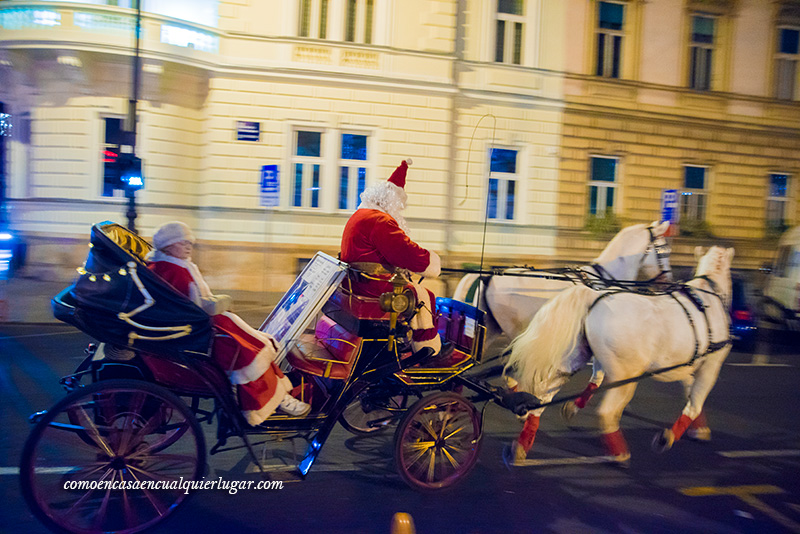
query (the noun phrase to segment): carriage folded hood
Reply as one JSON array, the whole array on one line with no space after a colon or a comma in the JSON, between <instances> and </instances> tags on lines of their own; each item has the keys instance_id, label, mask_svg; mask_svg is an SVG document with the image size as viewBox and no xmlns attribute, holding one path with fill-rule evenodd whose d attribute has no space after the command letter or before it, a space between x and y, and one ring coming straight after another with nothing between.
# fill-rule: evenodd
<instances>
[{"instance_id":1,"label":"carriage folded hood","mask_svg":"<svg viewBox=\"0 0 800 534\"><path fill-rule=\"evenodd\" d=\"M145 240L118 224L111 222L104 222L92 226L89 255L84 266L78 269L80 274L75 283L52 300L56 318L71 324L100 341L147 351L160 352L192 351L207 354L212 334L210 317L201 309L147 268L143 258L151 248Z\"/></svg>"}]
</instances>

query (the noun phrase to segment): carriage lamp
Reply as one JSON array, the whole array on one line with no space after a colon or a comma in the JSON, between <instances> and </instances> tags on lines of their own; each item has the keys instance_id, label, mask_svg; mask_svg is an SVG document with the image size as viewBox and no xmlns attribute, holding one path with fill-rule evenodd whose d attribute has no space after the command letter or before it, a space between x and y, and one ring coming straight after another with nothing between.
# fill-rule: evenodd
<instances>
[{"instance_id":1,"label":"carriage lamp","mask_svg":"<svg viewBox=\"0 0 800 534\"><path fill-rule=\"evenodd\" d=\"M415 305L415 300L413 293L410 289L406 289L400 288L400 292L383 293L379 299L380 306L383 312L402 314L413 308Z\"/></svg>"}]
</instances>

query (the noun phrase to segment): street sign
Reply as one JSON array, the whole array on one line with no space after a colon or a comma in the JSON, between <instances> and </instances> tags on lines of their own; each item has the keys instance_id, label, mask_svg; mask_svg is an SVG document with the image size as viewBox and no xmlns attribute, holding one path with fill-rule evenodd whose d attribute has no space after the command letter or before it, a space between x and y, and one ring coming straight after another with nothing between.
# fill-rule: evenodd
<instances>
[{"instance_id":1,"label":"street sign","mask_svg":"<svg viewBox=\"0 0 800 534\"><path fill-rule=\"evenodd\" d=\"M237 141L245 141L258 142L260 138L260 122L244 121L237 121Z\"/></svg>"},{"instance_id":2,"label":"street sign","mask_svg":"<svg viewBox=\"0 0 800 534\"><path fill-rule=\"evenodd\" d=\"M666 189L662 191L661 212L661 221L668 221L671 223L677 223L679 220L679 212L678 191L674 189Z\"/></svg>"},{"instance_id":3,"label":"street sign","mask_svg":"<svg viewBox=\"0 0 800 534\"><path fill-rule=\"evenodd\" d=\"M670 221L670 227L666 235L669 237L678 235L678 224L680 216L679 203L679 192L675 189L667 189L662 190L661 209L661 221Z\"/></svg>"},{"instance_id":4,"label":"street sign","mask_svg":"<svg viewBox=\"0 0 800 534\"><path fill-rule=\"evenodd\" d=\"M264 165L261 169L260 196L260 205L263 207L275 207L279 206L279 169L278 165Z\"/></svg>"}]
</instances>

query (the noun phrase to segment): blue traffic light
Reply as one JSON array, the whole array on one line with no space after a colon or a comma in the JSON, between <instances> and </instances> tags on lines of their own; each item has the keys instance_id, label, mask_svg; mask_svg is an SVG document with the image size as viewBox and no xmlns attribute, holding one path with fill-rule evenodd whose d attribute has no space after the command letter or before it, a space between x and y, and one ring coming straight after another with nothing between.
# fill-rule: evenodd
<instances>
[{"instance_id":1,"label":"blue traffic light","mask_svg":"<svg viewBox=\"0 0 800 534\"><path fill-rule=\"evenodd\" d=\"M142 159L131 154L120 154L118 161L119 171L119 177L122 188L129 191L139 190L144 188L144 178L142 170Z\"/></svg>"}]
</instances>

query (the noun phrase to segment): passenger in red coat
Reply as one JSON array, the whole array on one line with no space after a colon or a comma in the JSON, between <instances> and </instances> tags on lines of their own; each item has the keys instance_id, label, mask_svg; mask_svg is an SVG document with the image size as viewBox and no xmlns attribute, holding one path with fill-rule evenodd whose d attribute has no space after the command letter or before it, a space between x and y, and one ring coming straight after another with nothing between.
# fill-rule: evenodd
<instances>
[{"instance_id":1,"label":"passenger in red coat","mask_svg":"<svg viewBox=\"0 0 800 534\"><path fill-rule=\"evenodd\" d=\"M293 386L274 361L278 347L274 339L269 335L254 329L236 315L227 311L231 303L230 297L223 295L213 295L197 267L191 260L191 256L195 239L189 227L182 222L174 221L163 225L156 230L153 240L156 248L147 255L148 267L176 289L202 308L210 315L215 330L226 335L215 337L211 355L227 374L232 384L237 386L240 408L248 423L255 426L261 423L278 409L290 415L301 416L308 413L312 407L291 396Z\"/></svg>"},{"instance_id":2,"label":"passenger in red coat","mask_svg":"<svg viewBox=\"0 0 800 534\"><path fill-rule=\"evenodd\" d=\"M392 291L392 285L388 281L390 274L373 274L380 271L378 265L389 271L397 267L425 277L436 277L440 274L441 262L439 256L433 251L421 247L409 237L408 226L402 214L407 202L407 196L404 189L409 160L402 162L387 181L369 187L361 194L361 204L345 225L341 245L341 260L354 266L372 272L371 277L379 280L361 278L351 281L353 291L364 296L377 297L383 293ZM434 324L435 308L435 295L417 283L411 283L418 300L424 304L411 321L412 333L412 348L415 352L426 346L432 347L437 354L441 349L441 342Z\"/></svg>"}]
</instances>

